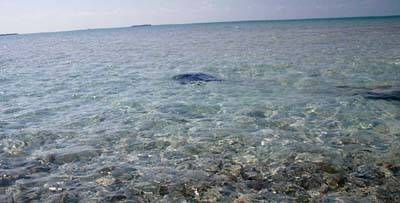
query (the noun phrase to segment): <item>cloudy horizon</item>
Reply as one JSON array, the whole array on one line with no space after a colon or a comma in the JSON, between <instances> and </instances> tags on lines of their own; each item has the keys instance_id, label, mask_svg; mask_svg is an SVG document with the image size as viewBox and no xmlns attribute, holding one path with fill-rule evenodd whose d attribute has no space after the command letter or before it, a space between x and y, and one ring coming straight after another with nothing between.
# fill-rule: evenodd
<instances>
[{"instance_id":1,"label":"cloudy horizon","mask_svg":"<svg viewBox=\"0 0 400 203\"><path fill-rule=\"evenodd\" d=\"M48 32L99 28L122 27L139 24L176 24L231 21L256 20L300 19L309 18L351 17L362 16L381 16L400 15L400 2L396 0L335 0L331 1L313 0L301 0L297 1L285 0L204 0L193 2L182 0L172 0L167 2L160 0L137 1L119 0L111 2L104 0L89 0L82 2L75 0L59 2L48 0L38 0L34 2L25 0L0 0L0 11L2 15L0 19L0 33L25 33Z\"/></svg>"}]
</instances>

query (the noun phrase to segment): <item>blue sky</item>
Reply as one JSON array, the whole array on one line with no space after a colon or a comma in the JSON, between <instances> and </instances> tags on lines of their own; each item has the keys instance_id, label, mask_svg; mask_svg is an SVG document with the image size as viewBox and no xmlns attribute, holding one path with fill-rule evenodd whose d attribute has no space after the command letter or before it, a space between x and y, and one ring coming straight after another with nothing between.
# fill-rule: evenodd
<instances>
[{"instance_id":1,"label":"blue sky","mask_svg":"<svg viewBox=\"0 0 400 203\"><path fill-rule=\"evenodd\" d=\"M164 24L187 23L223 21L279 19L333 17L390 15L400 15L400 0L56 0L0 0L0 33L8 33L12 32L25 33L69 30L93 28L120 27L138 24Z\"/></svg>"}]
</instances>

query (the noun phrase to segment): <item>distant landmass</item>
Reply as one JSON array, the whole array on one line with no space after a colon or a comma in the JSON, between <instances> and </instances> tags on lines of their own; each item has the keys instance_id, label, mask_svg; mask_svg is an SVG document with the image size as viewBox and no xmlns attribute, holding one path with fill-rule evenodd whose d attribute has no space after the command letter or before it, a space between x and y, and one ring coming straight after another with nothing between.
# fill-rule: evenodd
<instances>
[{"instance_id":1,"label":"distant landmass","mask_svg":"<svg viewBox=\"0 0 400 203\"><path fill-rule=\"evenodd\" d=\"M131 28L142 27L147 27L152 25L150 24L144 24L140 25L135 25L131 26Z\"/></svg>"},{"instance_id":2,"label":"distant landmass","mask_svg":"<svg viewBox=\"0 0 400 203\"><path fill-rule=\"evenodd\" d=\"M0 37L5 36L7 36L18 35L18 33L9 33L7 34L0 34Z\"/></svg>"}]
</instances>

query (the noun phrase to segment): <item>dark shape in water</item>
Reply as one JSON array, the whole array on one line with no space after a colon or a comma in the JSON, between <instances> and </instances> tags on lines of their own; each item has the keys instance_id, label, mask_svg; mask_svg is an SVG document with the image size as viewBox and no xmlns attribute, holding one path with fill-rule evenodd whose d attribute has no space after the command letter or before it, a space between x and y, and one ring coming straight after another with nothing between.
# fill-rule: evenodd
<instances>
[{"instance_id":1,"label":"dark shape in water","mask_svg":"<svg viewBox=\"0 0 400 203\"><path fill-rule=\"evenodd\" d=\"M218 81L222 81L222 80L214 76L203 73L188 73L186 74L181 74L177 75L172 78L173 80L177 81L182 84L188 84L200 82L205 82Z\"/></svg>"},{"instance_id":2,"label":"dark shape in water","mask_svg":"<svg viewBox=\"0 0 400 203\"><path fill-rule=\"evenodd\" d=\"M377 100L396 101L400 101L400 86L396 86L386 85L384 86L364 87L360 87L340 86L336 86L337 88L344 89L349 89L352 91L357 91L353 94L357 95L360 95L367 99Z\"/></svg>"},{"instance_id":3,"label":"dark shape in water","mask_svg":"<svg viewBox=\"0 0 400 203\"><path fill-rule=\"evenodd\" d=\"M364 98L376 100L381 100L396 101L400 101L400 90L394 90L392 91L385 91L381 92L371 91L361 94Z\"/></svg>"}]
</instances>

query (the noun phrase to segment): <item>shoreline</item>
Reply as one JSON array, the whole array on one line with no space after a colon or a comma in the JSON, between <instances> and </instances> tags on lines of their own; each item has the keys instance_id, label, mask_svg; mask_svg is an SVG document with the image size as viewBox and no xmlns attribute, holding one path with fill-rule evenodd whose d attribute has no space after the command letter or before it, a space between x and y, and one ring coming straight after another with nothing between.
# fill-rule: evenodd
<instances>
[{"instance_id":1,"label":"shoreline","mask_svg":"<svg viewBox=\"0 0 400 203\"><path fill-rule=\"evenodd\" d=\"M197 25L208 24L231 23L248 23L255 22L253 23L260 22L289 22L296 21L294 22L301 21L317 21L344 20L348 20L355 19L359 20L368 19L379 19L396 18L400 18L400 13L399 15L377 16L357 16L337 17L315 18L306 18L290 19L292 18L284 19L246 19L242 20L222 21L199 22L176 23L154 24L147 24L128 26L115 27L93 28L81 28L68 30L50 31L36 32L20 33L23 34L44 34L53 33L72 32L79 31L96 30L119 29L137 28L142 27L166 26L181 25Z\"/></svg>"},{"instance_id":2,"label":"shoreline","mask_svg":"<svg viewBox=\"0 0 400 203\"><path fill-rule=\"evenodd\" d=\"M0 37L8 36L12 36L19 35L18 33L7 33L5 34L0 34Z\"/></svg>"}]
</instances>

